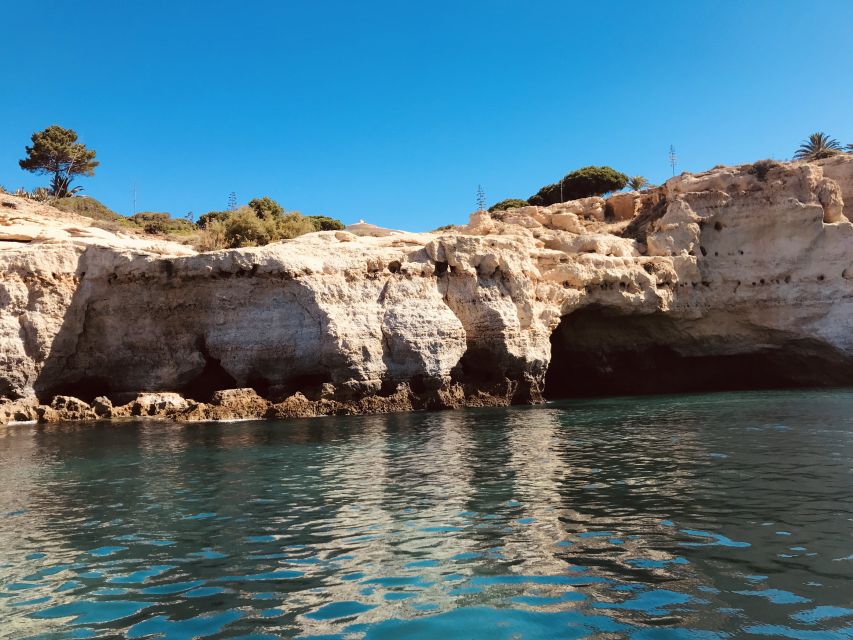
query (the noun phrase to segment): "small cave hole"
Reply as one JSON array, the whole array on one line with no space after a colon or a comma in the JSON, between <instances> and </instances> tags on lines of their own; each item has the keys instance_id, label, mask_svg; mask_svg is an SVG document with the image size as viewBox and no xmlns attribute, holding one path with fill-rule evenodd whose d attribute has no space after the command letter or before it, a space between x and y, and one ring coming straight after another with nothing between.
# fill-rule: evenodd
<instances>
[{"instance_id":1,"label":"small cave hole","mask_svg":"<svg viewBox=\"0 0 853 640\"><path fill-rule=\"evenodd\" d=\"M399 384L397 381L389 379L384 379L381 384L380 390L379 390L377 395L387 398L391 396L395 393L397 389Z\"/></svg>"},{"instance_id":2,"label":"small cave hole","mask_svg":"<svg viewBox=\"0 0 853 640\"><path fill-rule=\"evenodd\" d=\"M251 388L260 396L264 398L269 399L271 384L270 380L263 376L253 371L247 378L246 385Z\"/></svg>"},{"instance_id":3,"label":"small cave hole","mask_svg":"<svg viewBox=\"0 0 853 640\"><path fill-rule=\"evenodd\" d=\"M91 403L96 397L103 396L109 396L111 390L110 381L107 377L90 377L82 378L76 381L68 382L45 389L36 389L36 394L40 403L49 403L54 397L59 395L75 397L87 403Z\"/></svg>"},{"instance_id":4,"label":"small cave hole","mask_svg":"<svg viewBox=\"0 0 853 640\"><path fill-rule=\"evenodd\" d=\"M452 381L477 386L487 386L498 382L503 379L503 371L498 358L493 352L486 348L469 344L467 349L457 364L451 372Z\"/></svg>"},{"instance_id":5,"label":"small cave hole","mask_svg":"<svg viewBox=\"0 0 853 640\"><path fill-rule=\"evenodd\" d=\"M332 377L330 371L318 371L294 376L287 380L285 387L288 396L299 391L310 400L318 400L322 392L322 386L327 383L331 383Z\"/></svg>"},{"instance_id":6,"label":"small cave hole","mask_svg":"<svg viewBox=\"0 0 853 640\"><path fill-rule=\"evenodd\" d=\"M414 394L420 394L425 393L428 389L425 377L422 374L418 374L411 377L409 383L410 388Z\"/></svg>"},{"instance_id":7,"label":"small cave hole","mask_svg":"<svg viewBox=\"0 0 853 640\"><path fill-rule=\"evenodd\" d=\"M399 273L401 269L401 262L397 260L394 260L388 263L388 270L393 274Z\"/></svg>"},{"instance_id":8,"label":"small cave hole","mask_svg":"<svg viewBox=\"0 0 853 640\"><path fill-rule=\"evenodd\" d=\"M187 397L200 402L209 402L216 391L237 387L236 379L223 368L219 360L213 357L209 352L203 337L199 337L197 341L197 347L205 361L205 365L201 372L183 388L183 394Z\"/></svg>"}]
</instances>

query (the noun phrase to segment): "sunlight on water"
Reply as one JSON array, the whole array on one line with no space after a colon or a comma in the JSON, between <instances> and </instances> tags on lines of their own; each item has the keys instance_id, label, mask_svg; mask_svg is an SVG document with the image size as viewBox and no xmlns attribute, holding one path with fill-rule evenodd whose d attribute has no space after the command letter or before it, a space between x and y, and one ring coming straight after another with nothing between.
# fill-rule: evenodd
<instances>
[{"instance_id":1,"label":"sunlight on water","mask_svg":"<svg viewBox=\"0 0 853 640\"><path fill-rule=\"evenodd\" d=\"M452 638L537 639L596 637L699 640L731 637L828 639L853 637L853 392L748 393L577 401L534 407L281 422L202 425L127 422L51 427L20 426L0 432L0 638L187 638L192 637L390 639Z\"/></svg>"}]
</instances>

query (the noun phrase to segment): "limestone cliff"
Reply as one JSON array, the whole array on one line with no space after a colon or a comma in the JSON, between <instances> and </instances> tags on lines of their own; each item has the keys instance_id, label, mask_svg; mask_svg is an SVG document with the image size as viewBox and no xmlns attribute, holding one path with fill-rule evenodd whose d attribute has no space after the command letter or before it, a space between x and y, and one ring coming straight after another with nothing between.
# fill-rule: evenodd
<instances>
[{"instance_id":1,"label":"limestone cliff","mask_svg":"<svg viewBox=\"0 0 853 640\"><path fill-rule=\"evenodd\" d=\"M815 163L761 163L681 175L645 192L473 215L467 227L445 232L362 237L345 232L322 232L263 247L197 254L181 245L118 236L91 226L91 221L0 194L0 396L8 400L0 420L161 414L186 419L308 415L535 402L549 396L801 384L851 384L853 378L853 227L847 219L853 199L853 156L848 154Z\"/></svg>"}]
</instances>

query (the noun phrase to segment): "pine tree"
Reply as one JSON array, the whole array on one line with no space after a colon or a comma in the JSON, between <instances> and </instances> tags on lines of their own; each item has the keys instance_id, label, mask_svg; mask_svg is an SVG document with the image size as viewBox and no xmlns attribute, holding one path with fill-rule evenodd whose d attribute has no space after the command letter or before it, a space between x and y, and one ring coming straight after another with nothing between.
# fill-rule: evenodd
<instances>
[{"instance_id":1,"label":"pine tree","mask_svg":"<svg viewBox=\"0 0 853 640\"><path fill-rule=\"evenodd\" d=\"M70 184L77 175L92 176L99 162L94 160L96 152L77 142L77 135L74 130L52 125L42 131L34 133L31 138L33 145L26 147L27 158L20 160L19 164L22 169L41 175L52 175L50 193L56 197L64 197L77 191L80 187L69 191Z\"/></svg>"}]
</instances>

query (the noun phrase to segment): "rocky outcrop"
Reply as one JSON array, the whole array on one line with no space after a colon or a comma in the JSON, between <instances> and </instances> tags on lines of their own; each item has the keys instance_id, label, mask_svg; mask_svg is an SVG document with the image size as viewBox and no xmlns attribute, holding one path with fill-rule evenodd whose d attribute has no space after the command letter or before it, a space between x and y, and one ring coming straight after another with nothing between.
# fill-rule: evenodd
<instances>
[{"instance_id":1,"label":"rocky outcrop","mask_svg":"<svg viewBox=\"0 0 853 640\"><path fill-rule=\"evenodd\" d=\"M32 415L10 406L35 406L40 420L156 415L187 420L287 417L537 402L545 396L795 384L849 384L853 377L853 228L847 218L853 198L853 156L843 155L816 163L760 163L677 176L658 189L473 216L468 226L444 232L361 237L342 231L317 233L263 247L196 254L182 245L115 236L76 218L2 194L0 212L0 396L8 400L0 421ZM55 406L57 395L79 398L80 405Z\"/></svg>"}]
</instances>

